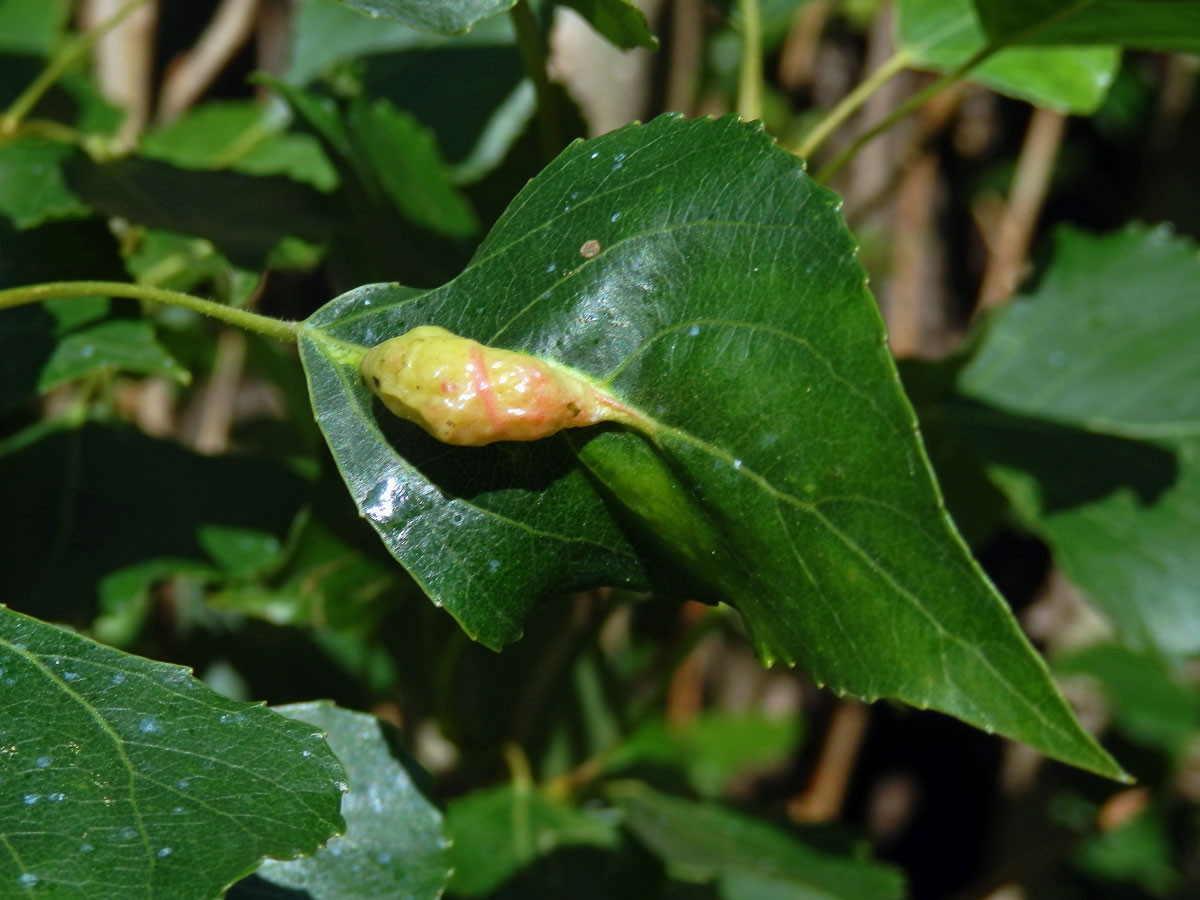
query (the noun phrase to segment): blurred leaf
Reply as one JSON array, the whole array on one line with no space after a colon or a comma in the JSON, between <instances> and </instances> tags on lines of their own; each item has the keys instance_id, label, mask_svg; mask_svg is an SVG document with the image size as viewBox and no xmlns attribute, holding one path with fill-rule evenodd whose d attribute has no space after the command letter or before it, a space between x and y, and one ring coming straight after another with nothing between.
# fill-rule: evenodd
<instances>
[{"instance_id":1,"label":"blurred leaf","mask_svg":"<svg viewBox=\"0 0 1200 900\"><path fill-rule=\"evenodd\" d=\"M15 231L0 219L0 288L62 279L83 278L123 280L124 274L113 236L104 222L97 220L55 222L25 231ZM65 329L53 303L5 310L0 314L0 415L36 397L42 371L54 350L59 336ZM94 309L94 302L75 299L62 302L60 309L82 313Z\"/></svg>"},{"instance_id":2,"label":"blurred leaf","mask_svg":"<svg viewBox=\"0 0 1200 900\"><path fill-rule=\"evenodd\" d=\"M69 381L76 380L101 372L119 371L142 375L161 375L182 384L190 383L191 376L156 339L153 324L144 320L111 320L75 331L59 342L42 371L38 387L44 392Z\"/></svg>"},{"instance_id":3,"label":"blurred leaf","mask_svg":"<svg viewBox=\"0 0 1200 900\"><path fill-rule=\"evenodd\" d=\"M506 10L514 5L515 0L341 0L346 6L372 18L383 18L398 21L417 29L443 34L456 34L470 30L477 22Z\"/></svg>"},{"instance_id":4,"label":"blurred leaf","mask_svg":"<svg viewBox=\"0 0 1200 900\"><path fill-rule=\"evenodd\" d=\"M437 900L451 875L441 814L427 796L426 776L400 746L390 728L372 716L341 709L326 701L275 708L281 714L324 730L327 742L344 766L352 787L341 801L346 830L311 857L288 862L266 860L256 874L279 885L306 891L311 900Z\"/></svg>"},{"instance_id":5,"label":"blurred leaf","mask_svg":"<svg viewBox=\"0 0 1200 900\"><path fill-rule=\"evenodd\" d=\"M176 121L149 131L143 136L140 148L143 156L168 162L185 168L208 169L228 169L253 175L283 175L323 191L332 190L338 177L318 144L310 135L285 133L286 115L275 114L252 101L210 102L193 108Z\"/></svg>"},{"instance_id":6,"label":"blurred leaf","mask_svg":"<svg viewBox=\"0 0 1200 900\"><path fill-rule=\"evenodd\" d=\"M461 276L426 293L393 285L367 286L341 296L308 319L301 332L301 352L319 420L359 509L427 593L456 617L471 636L495 647L517 638L528 611L547 594L603 584L656 586L672 593L727 597L742 613L764 660L800 661L820 683L869 698L894 696L1024 740L1047 754L1112 775L1113 764L1080 729L1002 601L979 571L946 518L883 338L883 328L834 196L806 179L797 162L756 129L729 118L713 122L665 117L571 146L518 196ZM598 429L548 440L470 448L447 447L383 411L361 382L351 344L368 346L430 322L497 345L556 359L596 378L658 424L655 443L631 432ZM603 247L599 256L580 255L588 240Z\"/></svg>"},{"instance_id":7,"label":"blurred leaf","mask_svg":"<svg viewBox=\"0 0 1200 900\"><path fill-rule=\"evenodd\" d=\"M52 219L79 218L87 214L88 208L65 182L61 168L62 163L76 152L72 146L38 138L19 138L0 143L0 215L6 216L20 229L29 229Z\"/></svg>"},{"instance_id":8,"label":"blurred leaf","mask_svg":"<svg viewBox=\"0 0 1200 900\"><path fill-rule=\"evenodd\" d=\"M629 0L561 0L561 4L576 11L600 34L620 49L629 50L640 47L650 50L657 50L658 42L651 32L644 13Z\"/></svg>"},{"instance_id":9,"label":"blurred leaf","mask_svg":"<svg viewBox=\"0 0 1200 900\"><path fill-rule=\"evenodd\" d=\"M1116 47L1077 48L1015 48L1001 51L970 72L967 78L1006 94L1067 112L1087 114L1095 111L1103 101L1119 65L1120 53ZM970 0L901 0L898 6L898 39L902 52L910 54L916 66L946 72L964 62L984 46L985 37Z\"/></svg>"},{"instance_id":10,"label":"blurred leaf","mask_svg":"<svg viewBox=\"0 0 1200 900\"><path fill-rule=\"evenodd\" d=\"M402 214L419 226L446 235L464 237L478 231L478 223L468 202L452 184L433 137L409 114L394 107L387 100L377 100L372 103L356 102L350 106L348 127L361 168L371 171L372 179Z\"/></svg>"},{"instance_id":11,"label":"blurred leaf","mask_svg":"<svg viewBox=\"0 0 1200 900\"><path fill-rule=\"evenodd\" d=\"M455 896L476 897L488 894L536 859L562 847L587 846L614 848L620 842L615 822L597 812L578 809L552 799L531 787L509 785L471 793L450 803L447 812L447 830L451 838L450 859L455 871L449 889Z\"/></svg>"},{"instance_id":12,"label":"blurred leaf","mask_svg":"<svg viewBox=\"0 0 1200 900\"><path fill-rule=\"evenodd\" d=\"M1200 53L1200 0L1094 0L1066 5L1060 0L973 0L987 34L993 39L1023 44L1056 45L1087 44L1118 44L1131 48Z\"/></svg>"},{"instance_id":13,"label":"blurred leaf","mask_svg":"<svg viewBox=\"0 0 1200 900\"><path fill-rule=\"evenodd\" d=\"M9 851L0 860L0 883L6 896L50 894L71 900L142 896L209 900L267 856L290 858L312 852L345 824L338 812L345 775L318 730L287 720L257 704L237 703L212 692L185 669L130 656L0 607L0 747L0 838Z\"/></svg>"},{"instance_id":14,"label":"blurred leaf","mask_svg":"<svg viewBox=\"0 0 1200 900\"><path fill-rule=\"evenodd\" d=\"M858 853L834 853L803 841L797 832L790 833L763 821L714 804L697 803L661 794L641 782L627 781L612 783L605 792L625 812L625 825L670 865L675 873L690 880L707 881L717 878L733 878L738 884L724 896L748 897L746 878L775 883L765 896L814 896L852 900L898 900L905 894L902 874L892 868L862 858ZM787 885L792 893L780 892Z\"/></svg>"},{"instance_id":15,"label":"blurred leaf","mask_svg":"<svg viewBox=\"0 0 1200 900\"><path fill-rule=\"evenodd\" d=\"M1175 658L1193 654L1200 648L1200 574L1193 562L1200 547L1192 513L1200 499L1200 438L1152 443L1076 430L1041 421L1016 417L984 407L951 404L946 421L985 464L993 481L1003 490L1024 522L1048 541L1059 564L1113 622L1123 643L1137 649L1152 648Z\"/></svg>"},{"instance_id":16,"label":"blurred leaf","mask_svg":"<svg viewBox=\"0 0 1200 900\"><path fill-rule=\"evenodd\" d=\"M140 229L126 240L126 265L129 276L140 283L181 291L194 291L199 287L208 289L221 301L234 305L244 304L257 284L259 275L248 270L236 268L205 239L158 229Z\"/></svg>"},{"instance_id":17,"label":"blurred leaf","mask_svg":"<svg viewBox=\"0 0 1200 900\"><path fill-rule=\"evenodd\" d=\"M141 563L136 563L110 573L101 579L99 585L99 613L91 624L90 632L96 639L113 646L127 647L139 637L151 610L152 590L160 582L175 581L174 587L178 587L177 579L182 575L205 582L218 580L220 573L213 567L190 559L160 557Z\"/></svg>"},{"instance_id":18,"label":"blurred leaf","mask_svg":"<svg viewBox=\"0 0 1200 900\"><path fill-rule=\"evenodd\" d=\"M6 571L6 597L25 610L59 618L89 619L100 579L132 565L166 557L210 564L197 533L201 527L216 525L253 529L283 536L303 497L303 483L278 463L246 458L199 456L170 443L121 429L90 425L77 430L58 430L0 459L0 494L6 498L0 516L0 570Z\"/></svg>"},{"instance_id":19,"label":"blurred leaf","mask_svg":"<svg viewBox=\"0 0 1200 900\"><path fill-rule=\"evenodd\" d=\"M254 529L215 524L200 524L197 529L197 540L207 553L225 572L236 577L250 577L279 564L283 544L275 534Z\"/></svg>"},{"instance_id":20,"label":"blurred leaf","mask_svg":"<svg viewBox=\"0 0 1200 900\"><path fill-rule=\"evenodd\" d=\"M298 0L292 32L292 45L284 81L297 87L304 87L338 63L349 61L372 53L440 43L447 39L414 30L403 23L374 19L361 15L337 0Z\"/></svg>"},{"instance_id":21,"label":"blurred leaf","mask_svg":"<svg viewBox=\"0 0 1200 900\"><path fill-rule=\"evenodd\" d=\"M271 559L267 564L273 568L265 578L247 583L231 583L210 597L210 605L258 617L279 624L318 624L339 630L372 631L378 623L380 600L393 594L406 583L403 574L376 556L364 553L330 528L307 508L302 510L285 546L282 560Z\"/></svg>"},{"instance_id":22,"label":"blurred leaf","mask_svg":"<svg viewBox=\"0 0 1200 900\"><path fill-rule=\"evenodd\" d=\"M1184 896L1170 892L1180 886L1182 875L1175 865L1173 845L1177 839L1160 808L1151 808L1118 827L1095 836L1082 843L1073 855L1076 867L1102 884L1125 884L1134 885L1157 897Z\"/></svg>"},{"instance_id":23,"label":"blurred leaf","mask_svg":"<svg viewBox=\"0 0 1200 900\"><path fill-rule=\"evenodd\" d=\"M192 234L210 239L234 264L259 270L265 257L284 237L293 236L319 242L327 238L332 228L324 196L288 178L248 175L227 171L199 171L179 168L152 160L130 157L107 164L97 164L77 158L65 168L67 184L90 204L110 216L120 216L139 225Z\"/></svg>"},{"instance_id":24,"label":"blurred leaf","mask_svg":"<svg viewBox=\"0 0 1200 900\"><path fill-rule=\"evenodd\" d=\"M72 7L71 0L0 0L0 53L25 53L44 56L49 54L65 29Z\"/></svg>"},{"instance_id":25,"label":"blurred leaf","mask_svg":"<svg viewBox=\"0 0 1200 900\"><path fill-rule=\"evenodd\" d=\"M654 720L634 732L606 761L606 770L614 772L646 765L665 765L685 770L692 790L705 797L718 797L733 781L782 765L796 749L801 735L800 721L795 717L769 717L759 713L727 713L708 710L678 727Z\"/></svg>"},{"instance_id":26,"label":"blurred leaf","mask_svg":"<svg viewBox=\"0 0 1200 900\"><path fill-rule=\"evenodd\" d=\"M475 181L500 164L534 116L535 101L532 83L525 78L509 17L497 15L483 22L468 35L449 38L416 31L400 23L367 19L333 0L303 0L295 24L291 61L283 81L300 88L341 62L361 61L361 82L366 95L374 99L385 98L433 132L456 183Z\"/></svg>"},{"instance_id":27,"label":"blurred leaf","mask_svg":"<svg viewBox=\"0 0 1200 900\"><path fill-rule=\"evenodd\" d=\"M423 284L441 281L443 264L460 265L467 246L454 236L458 231L472 231L478 226L466 201L451 184L430 137L411 118L382 101L373 104L359 97L344 105L320 95L263 76L259 79L281 94L298 115L303 124L320 139L339 174L340 187L331 199L333 219L340 223L333 233L331 258L340 278L395 278L407 275ZM437 230L417 227L418 222Z\"/></svg>"},{"instance_id":28,"label":"blurred leaf","mask_svg":"<svg viewBox=\"0 0 1200 900\"><path fill-rule=\"evenodd\" d=\"M1200 435L1200 355L1190 351L1200 344L1200 303L1196 299L1196 285L1200 278L1200 253L1193 241L1171 235L1168 229L1133 225L1108 236L1094 236L1064 228L1056 236L1053 259L1033 293L1014 299L991 320L979 351L962 372L959 389L975 399L1016 413L1108 433L1145 437Z\"/></svg>"},{"instance_id":29,"label":"blurred leaf","mask_svg":"<svg viewBox=\"0 0 1200 900\"><path fill-rule=\"evenodd\" d=\"M1019 511L1049 541L1062 568L1115 621L1122 640L1134 648L1154 648L1175 657L1200 651L1200 570L1193 563L1200 548L1193 513L1200 498L1200 395L1193 388L1200 378L1200 358L1191 350L1200 340L1200 306L1194 300L1200 261L1193 243L1136 225L1114 235L1098 238L1068 231L1059 234L1056 253L1035 294L1014 300L991 320L977 354L963 369L958 389L971 398L1031 419L967 404L949 410L953 425L988 465ZM1168 438L1154 444L1119 436Z\"/></svg>"},{"instance_id":30,"label":"blurred leaf","mask_svg":"<svg viewBox=\"0 0 1200 900\"><path fill-rule=\"evenodd\" d=\"M1099 645L1083 649L1055 662L1055 671L1065 674L1086 674L1099 680L1111 706L1116 725L1128 738L1142 744L1163 749L1175 759L1182 758L1200 732L1200 698L1193 688L1180 682L1161 660L1148 655L1139 655L1119 646Z\"/></svg>"}]
</instances>

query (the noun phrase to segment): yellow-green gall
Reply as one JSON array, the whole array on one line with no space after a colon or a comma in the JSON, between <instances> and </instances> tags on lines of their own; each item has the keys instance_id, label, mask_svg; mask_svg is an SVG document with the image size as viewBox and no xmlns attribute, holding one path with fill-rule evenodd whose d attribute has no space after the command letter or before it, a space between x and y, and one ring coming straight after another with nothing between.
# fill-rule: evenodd
<instances>
[{"instance_id":1,"label":"yellow-green gall","mask_svg":"<svg viewBox=\"0 0 1200 900\"><path fill-rule=\"evenodd\" d=\"M361 359L360 370L365 383L395 415L415 423L441 442L463 446L481 446L498 441L527 441L541 439L568 427L581 427L611 420L653 434L651 422L581 375L568 368L522 353L483 345L436 326L422 326L373 347Z\"/></svg>"}]
</instances>

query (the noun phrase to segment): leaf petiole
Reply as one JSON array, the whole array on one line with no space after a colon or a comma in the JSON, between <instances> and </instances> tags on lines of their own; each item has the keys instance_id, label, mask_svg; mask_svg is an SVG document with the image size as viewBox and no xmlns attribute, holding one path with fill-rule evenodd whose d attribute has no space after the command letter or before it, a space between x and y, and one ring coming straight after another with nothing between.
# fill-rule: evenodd
<instances>
[{"instance_id":1,"label":"leaf petiole","mask_svg":"<svg viewBox=\"0 0 1200 900\"><path fill-rule=\"evenodd\" d=\"M165 304L189 309L266 337L293 343L297 341L299 323L282 320L175 291L132 283L101 281L63 281L11 288L0 291L0 309L57 299L88 296L121 297Z\"/></svg>"}]
</instances>

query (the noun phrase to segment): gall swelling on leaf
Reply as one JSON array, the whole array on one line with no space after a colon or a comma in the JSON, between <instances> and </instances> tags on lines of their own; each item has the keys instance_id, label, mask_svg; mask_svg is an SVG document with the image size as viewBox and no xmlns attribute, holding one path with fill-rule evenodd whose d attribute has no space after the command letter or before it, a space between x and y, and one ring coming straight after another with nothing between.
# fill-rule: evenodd
<instances>
[{"instance_id":1,"label":"gall swelling on leaf","mask_svg":"<svg viewBox=\"0 0 1200 900\"><path fill-rule=\"evenodd\" d=\"M580 374L568 368L523 353L487 346L435 326L422 326L373 347L362 358L359 369L365 382L394 415L415 423L441 442L462 446L482 446L499 441L530 441L548 437L563 429L613 421L653 435L652 423Z\"/></svg>"}]
</instances>

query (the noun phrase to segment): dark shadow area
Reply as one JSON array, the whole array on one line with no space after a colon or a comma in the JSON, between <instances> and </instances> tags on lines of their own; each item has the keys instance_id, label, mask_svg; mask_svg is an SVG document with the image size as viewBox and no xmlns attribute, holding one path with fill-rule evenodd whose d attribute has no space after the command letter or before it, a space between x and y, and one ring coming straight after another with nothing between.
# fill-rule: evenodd
<instances>
[{"instance_id":1,"label":"dark shadow area","mask_svg":"<svg viewBox=\"0 0 1200 900\"><path fill-rule=\"evenodd\" d=\"M624 841L614 850L591 846L564 846L539 857L488 897L494 900L611 900L615 898L661 897L665 876L660 863L647 851L632 841ZM715 892L709 886L700 886L695 893L670 894L679 897L715 898Z\"/></svg>"},{"instance_id":2,"label":"dark shadow area","mask_svg":"<svg viewBox=\"0 0 1200 900\"><path fill-rule=\"evenodd\" d=\"M58 221L23 231L14 229L0 216L0 289L52 281L86 279L124 281L127 277L118 255L116 242L106 224L98 219ZM58 323L41 303L4 311L0 318L0 417L36 396L39 377L58 343ZM0 440L8 429L0 425Z\"/></svg>"},{"instance_id":3,"label":"dark shadow area","mask_svg":"<svg viewBox=\"0 0 1200 900\"><path fill-rule=\"evenodd\" d=\"M133 156L102 165L78 154L63 165L64 179L84 202L106 214L123 217L144 226L194 234L212 241L234 264L255 269L263 269L267 255L283 238L292 236L315 242L327 241L335 227L328 199L312 188L282 176L252 176L229 171L191 170Z\"/></svg>"},{"instance_id":4,"label":"dark shadow area","mask_svg":"<svg viewBox=\"0 0 1200 900\"><path fill-rule=\"evenodd\" d=\"M982 461L1022 470L1038 481L1042 512L1051 513L1086 505L1123 490L1132 491L1143 506L1154 505L1179 478L1179 465L1173 452L1150 442L1097 433L1008 413L965 398L954 398L945 409L945 422Z\"/></svg>"},{"instance_id":5,"label":"dark shadow area","mask_svg":"<svg viewBox=\"0 0 1200 900\"><path fill-rule=\"evenodd\" d=\"M871 810L880 808L882 791L896 796L887 803L893 815L876 841L876 859L900 865L906 873L913 900L941 900L974 881L983 863L997 788L997 772L1002 746L999 740L948 716L908 709L892 704L876 704L872 709L871 726L855 769L866 776L854 779L846 799L845 822L870 833Z\"/></svg>"},{"instance_id":6,"label":"dark shadow area","mask_svg":"<svg viewBox=\"0 0 1200 900\"><path fill-rule=\"evenodd\" d=\"M488 494L512 490L517 491L542 492L576 466L577 462L562 437L533 441L501 441L481 447L458 447L439 442L414 423L401 419L389 411L379 399L372 398L372 413L385 438L397 453L448 496L472 500Z\"/></svg>"},{"instance_id":7,"label":"dark shadow area","mask_svg":"<svg viewBox=\"0 0 1200 900\"><path fill-rule=\"evenodd\" d=\"M305 495L305 483L281 464L253 458L200 456L168 442L151 439L135 431L92 424L76 430L56 431L8 456L0 470L0 494L5 501L0 512L0 571L6 572L6 599L16 609L45 618L87 623L93 617L98 581L105 575L130 564L166 557L205 561L209 558L196 538L198 525L221 525L265 531L283 538Z\"/></svg>"},{"instance_id":8,"label":"dark shadow area","mask_svg":"<svg viewBox=\"0 0 1200 900\"><path fill-rule=\"evenodd\" d=\"M233 885L225 894L226 900L313 900L312 896L306 891L286 888L275 884L257 875L251 875Z\"/></svg>"},{"instance_id":9,"label":"dark shadow area","mask_svg":"<svg viewBox=\"0 0 1200 900\"><path fill-rule=\"evenodd\" d=\"M94 89L84 80L69 77L52 86L30 112L27 118L50 119L61 122L77 122L86 111L79 93L84 91L94 94ZM47 61L38 57L4 53L0 57L0 109L6 109L42 73Z\"/></svg>"}]
</instances>

